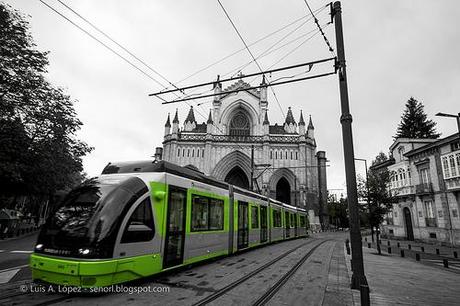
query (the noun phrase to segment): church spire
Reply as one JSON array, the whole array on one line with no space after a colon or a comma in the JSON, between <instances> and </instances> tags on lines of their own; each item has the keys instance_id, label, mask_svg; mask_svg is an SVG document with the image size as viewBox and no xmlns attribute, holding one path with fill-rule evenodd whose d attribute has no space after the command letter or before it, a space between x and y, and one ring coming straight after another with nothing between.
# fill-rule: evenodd
<instances>
[{"instance_id":1,"label":"church spire","mask_svg":"<svg viewBox=\"0 0 460 306\"><path fill-rule=\"evenodd\" d=\"M170 113L168 113L167 122L166 120L165 127L169 128L170 126L171 128L170 117Z\"/></svg>"},{"instance_id":2,"label":"church spire","mask_svg":"<svg viewBox=\"0 0 460 306\"><path fill-rule=\"evenodd\" d=\"M304 126L305 126L305 122L303 116L302 109L301 112L299 122L299 126L303 125Z\"/></svg>"},{"instance_id":3,"label":"church spire","mask_svg":"<svg viewBox=\"0 0 460 306\"><path fill-rule=\"evenodd\" d=\"M188 122L192 123L196 123L195 117L194 115L193 106L191 106L187 117L185 121L185 123L189 123Z\"/></svg>"},{"instance_id":4,"label":"church spire","mask_svg":"<svg viewBox=\"0 0 460 306\"><path fill-rule=\"evenodd\" d=\"M173 125L175 123L179 123L178 114L178 109L176 108L175 116L173 120Z\"/></svg>"},{"instance_id":5,"label":"church spire","mask_svg":"<svg viewBox=\"0 0 460 306\"><path fill-rule=\"evenodd\" d=\"M296 124L295 120L292 113L291 106L290 108L289 106L288 111L285 122L287 124Z\"/></svg>"},{"instance_id":6,"label":"church spire","mask_svg":"<svg viewBox=\"0 0 460 306\"><path fill-rule=\"evenodd\" d=\"M207 124L213 124L212 116L211 111L210 109L209 114L209 116L207 122Z\"/></svg>"},{"instance_id":7,"label":"church spire","mask_svg":"<svg viewBox=\"0 0 460 306\"><path fill-rule=\"evenodd\" d=\"M310 114L309 119L308 129L314 129L314 127L312 121L311 116Z\"/></svg>"},{"instance_id":8,"label":"church spire","mask_svg":"<svg viewBox=\"0 0 460 306\"><path fill-rule=\"evenodd\" d=\"M266 112L265 110L264 122L263 120L263 125L269 125L268 114L267 110Z\"/></svg>"}]
</instances>

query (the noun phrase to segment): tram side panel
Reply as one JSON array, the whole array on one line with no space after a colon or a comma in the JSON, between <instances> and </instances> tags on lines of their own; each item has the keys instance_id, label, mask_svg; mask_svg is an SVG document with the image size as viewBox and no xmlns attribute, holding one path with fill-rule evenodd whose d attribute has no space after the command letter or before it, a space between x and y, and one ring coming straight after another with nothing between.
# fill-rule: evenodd
<instances>
[{"instance_id":1,"label":"tram side panel","mask_svg":"<svg viewBox=\"0 0 460 306\"><path fill-rule=\"evenodd\" d=\"M273 204L272 203L270 207L271 223L271 241L276 241L284 239L284 231L282 225L282 208L279 206Z\"/></svg>"},{"instance_id":2,"label":"tram side panel","mask_svg":"<svg viewBox=\"0 0 460 306\"><path fill-rule=\"evenodd\" d=\"M251 247L259 245L261 236L260 232L260 203L256 201L250 203L249 216L249 247Z\"/></svg>"}]
</instances>

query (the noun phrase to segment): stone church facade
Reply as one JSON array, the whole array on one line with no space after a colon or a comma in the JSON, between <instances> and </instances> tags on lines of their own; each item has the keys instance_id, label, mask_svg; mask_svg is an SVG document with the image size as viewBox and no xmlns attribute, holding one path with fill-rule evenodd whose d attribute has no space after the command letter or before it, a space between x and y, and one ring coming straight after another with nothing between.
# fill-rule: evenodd
<instances>
[{"instance_id":1,"label":"stone church facade","mask_svg":"<svg viewBox=\"0 0 460 306\"><path fill-rule=\"evenodd\" d=\"M307 209L309 213L310 224L319 227L321 220L325 221L327 193L326 180L326 157L324 151L317 151L312 120L306 125L301 111L298 122L294 118L293 111L289 107L284 124L271 124L269 120L267 94L267 86L257 90L251 89L230 93L225 92L251 87L246 83L240 80L223 90L220 82L214 83L214 92L219 95L214 97L207 122L200 123L196 121L193 107L191 107L182 127L177 109L171 124L169 113L165 126L162 158L167 161L199 170L205 174L244 188L253 190L291 205Z\"/></svg>"}]
</instances>

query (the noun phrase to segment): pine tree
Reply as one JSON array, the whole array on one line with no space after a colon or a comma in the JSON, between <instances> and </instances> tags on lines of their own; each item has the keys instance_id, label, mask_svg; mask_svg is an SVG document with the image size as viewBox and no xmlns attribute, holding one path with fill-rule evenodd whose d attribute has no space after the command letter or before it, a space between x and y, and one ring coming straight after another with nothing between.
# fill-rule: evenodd
<instances>
[{"instance_id":1,"label":"pine tree","mask_svg":"<svg viewBox=\"0 0 460 306\"><path fill-rule=\"evenodd\" d=\"M401 117L401 121L398 126L396 134L393 138L439 138L440 134L435 130L436 122L427 119L427 116L424 110L424 105L412 97L406 102L406 109Z\"/></svg>"}]
</instances>

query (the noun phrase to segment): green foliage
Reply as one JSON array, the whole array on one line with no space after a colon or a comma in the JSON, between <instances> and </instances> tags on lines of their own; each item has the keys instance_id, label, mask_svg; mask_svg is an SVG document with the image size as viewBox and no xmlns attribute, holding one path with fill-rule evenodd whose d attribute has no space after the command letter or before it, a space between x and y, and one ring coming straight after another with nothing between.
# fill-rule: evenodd
<instances>
[{"instance_id":1,"label":"green foliage","mask_svg":"<svg viewBox=\"0 0 460 306\"><path fill-rule=\"evenodd\" d=\"M358 177L358 197L364 200L361 206L361 212L366 214L367 218L365 218L371 227L378 227L383 221L386 215L391 209L394 202L394 198L389 192L388 188L390 181L390 171L386 168L378 169L378 170L371 168L368 173L367 183L365 178ZM376 164L378 159L384 158L381 152L371 164Z\"/></svg>"},{"instance_id":2,"label":"green foliage","mask_svg":"<svg viewBox=\"0 0 460 306\"><path fill-rule=\"evenodd\" d=\"M372 161L372 165L374 165L379 164L388 160L389 159L387 155L383 152L380 152L376 157L374 161Z\"/></svg>"},{"instance_id":3,"label":"green foliage","mask_svg":"<svg viewBox=\"0 0 460 306\"><path fill-rule=\"evenodd\" d=\"M348 204L346 198L335 199L337 198L329 194L328 199L327 207L330 220L329 223L338 227L347 228L349 227L348 210Z\"/></svg>"},{"instance_id":4,"label":"green foliage","mask_svg":"<svg viewBox=\"0 0 460 306\"><path fill-rule=\"evenodd\" d=\"M52 194L57 190L69 187L79 180L82 169L82 162L81 158L92 150L87 144L77 139L76 134L82 124L76 116L72 99L59 88L53 87L45 78L46 68L48 64L47 53L38 51L29 32L29 25L25 18L16 10L0 2L0 130L0 183L3 187L1 195L30 194Z\"/></svg>"},{"instance_id":5,"label":"green foliage","mask_svg":"<svg viewBox=\"0 0 460 306\"><path fill-rule=\"evenodd\" d=\"M406 109L401 117L401 121L398 126L395 138L439 138L440 134L435 130L436 122L427 119L427 116L424 110L424 105L412 97L406 102Z\"/></svg>"}]
</instances>

